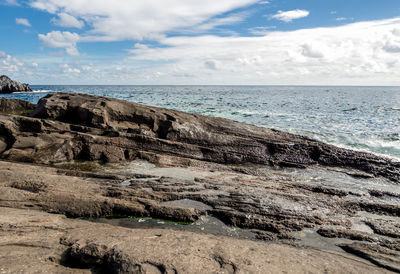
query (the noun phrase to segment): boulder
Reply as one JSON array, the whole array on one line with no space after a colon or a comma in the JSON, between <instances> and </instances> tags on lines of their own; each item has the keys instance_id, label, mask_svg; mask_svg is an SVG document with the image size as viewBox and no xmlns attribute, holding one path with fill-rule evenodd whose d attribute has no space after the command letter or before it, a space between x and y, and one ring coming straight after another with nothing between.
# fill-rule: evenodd
<instances>
[{"instance_id":1,"label":"boulder","mask_svg":"<svg viewBox=\"0 0 400 274\"><path fill-rule=\"evenodd\" d=\"M23 84L19 82L11 80L10 78L4 75L0 76L0 94L2 93L23 92L27 92L32 91L32 90L28 84Z\"/></svg>"}]
</instances>

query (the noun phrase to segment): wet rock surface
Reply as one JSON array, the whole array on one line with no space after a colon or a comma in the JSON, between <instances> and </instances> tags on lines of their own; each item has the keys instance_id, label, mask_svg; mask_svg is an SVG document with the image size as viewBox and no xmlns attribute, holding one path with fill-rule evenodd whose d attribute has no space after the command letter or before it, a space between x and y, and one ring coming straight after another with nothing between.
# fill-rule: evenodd
<instances>
[{"instance_id":1,"label":"wet rock surface","mask_svg":"<svg viewBox=\"0 0 400 274\"><path fill-rule=\"evenodd\" d=\"M4 75L3 75L1 76L0 77L0 94L2 93L23 92L27 92L32 91L28 84L23 84L19 82L11 80L10 78Z\"/></svg>"},{"instance_id":2,"label":"wet rock surface","mask_svg":"<svg viewBox=\"0 0 400 274\"><path fill-rule=\"evenodd\" d=\"M400 271L398 257L400 249L400 206L399 163L372 155L338 148L298 136L223 119L195 115L94 96L62 93L50 95L41 100L28 117L19 115L0 114L0 192L0 210L21 209L21 223L25 214L46 214L40 211L76 218L85 217L95 222L62 219L65 225L78 223L82 230L69 235L69 228L63 228L62 244L57 243L57 255L50 261L67 272L88 269L93 271L104 268L116 273L133 272L151 273L196 272L195 265L180 264L171 258L182 252L202 266L208 261L209 272L221 271L227 273L244 272L265 273L265 268L277 271L282 267L282 272L342 272L341 264L336 262L336 254L349 263L347 271ZM257 256L243 255L240 250L233 251L240 260L224 256L207 247L204 252L190 249L203 247L200 241L216 241L210 245L226 245L225 252L238 241L242 244L271 248L271 240L284 250L296 250L299 265L307 254L308 265L300 269L274 261L266 264L268 255L256 249ZM174 248L154 250L157 246L135 236L162 230L168 244L173 244ZM119 246L118 235L128 241L139 243L135 254ZM152 218L194 224L158 226L158 221L138 224L147 218ZM172 241L189 241L197 238L188 250ZM125 218L118 220L97 219L105 216L111 218ZM7 230L4 235L13 235L17 230ZM98 234L89 231L95 228Z\"/></svg>"}]
</instances>

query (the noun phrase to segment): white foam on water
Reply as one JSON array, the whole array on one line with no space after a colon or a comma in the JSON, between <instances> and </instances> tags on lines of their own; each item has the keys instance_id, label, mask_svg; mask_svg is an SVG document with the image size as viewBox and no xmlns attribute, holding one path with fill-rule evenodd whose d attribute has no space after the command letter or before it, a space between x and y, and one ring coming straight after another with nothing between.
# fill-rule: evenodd
<instances>
[{"instance_id":1,"label":"white foam on water","mask_svg":"<svg viewBox=\"0 0 400 274\"><path fill-rule=\"evenodd\" d=\"M24 94L39 93L45 93L56 92L52 90L31 90L33 91L25 92L14 92L11 94Z\"/></svg>"}]
</instances>

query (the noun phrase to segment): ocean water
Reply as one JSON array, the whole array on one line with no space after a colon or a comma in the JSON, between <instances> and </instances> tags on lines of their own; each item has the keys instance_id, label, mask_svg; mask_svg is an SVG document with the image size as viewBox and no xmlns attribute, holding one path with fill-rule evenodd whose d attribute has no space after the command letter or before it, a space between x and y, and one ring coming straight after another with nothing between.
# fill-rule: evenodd
<instances>
[{"instance_id":1,"label":"ocean water","mask_svg":"<svg viewBox=\"0 0 400 274\"><path fill-rule=\"evenodd\" d=\"M400 160L400 87L344 87L304 86L74 86L60 85L58 86L31 86L37 92L31 93L17 93L3 96L28 100L35 103L48 93L58 91L84 93L121 99L134 102L212 116L223 117L239 121L307 136L327 143L350 149L368 152Z\"/></svg>"}]
</instances>

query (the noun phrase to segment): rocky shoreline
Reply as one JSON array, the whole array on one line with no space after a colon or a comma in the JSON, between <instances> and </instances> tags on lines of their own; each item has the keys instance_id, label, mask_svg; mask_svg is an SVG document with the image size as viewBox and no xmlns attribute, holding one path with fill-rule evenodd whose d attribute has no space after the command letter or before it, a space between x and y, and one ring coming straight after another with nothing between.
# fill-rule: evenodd
<instances>
[{"instance_id":1,"label":"rocky shoreline","mask_svg":"<svg viewBox=\"0 0 400 274\"><path fill-rule=\"evenodd\" d=\"M73 273L107 270L116 273L192 273L203 272L236 273L317 272L348 273L393 271L400 272L400 163L369 154L342 149L300 136L223 119L146 106L114 99L80 94L55 93L42 98L37 105L4 98L0 100L0 182L1 232L0 264L5 272L51 269L58 272ZM228 237L215 230L201 233L189 231L183 226L178 229L164 228L124 228L113 223L71 219L76 218L125 218L128 224L139 218L148 217L195 224L205 216L212 216L231 229L245 229L251 240L239 237ZM33 252L40 254L39 258L30 256L21 264L22 257Z\"/></svg>"}]
</instances>

